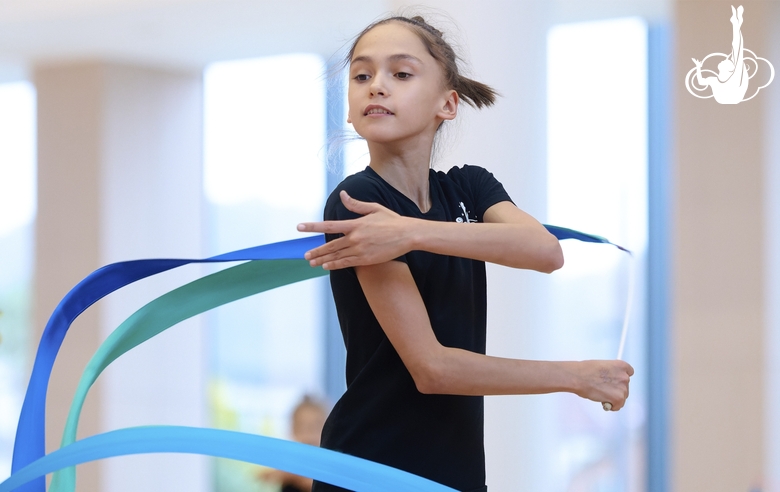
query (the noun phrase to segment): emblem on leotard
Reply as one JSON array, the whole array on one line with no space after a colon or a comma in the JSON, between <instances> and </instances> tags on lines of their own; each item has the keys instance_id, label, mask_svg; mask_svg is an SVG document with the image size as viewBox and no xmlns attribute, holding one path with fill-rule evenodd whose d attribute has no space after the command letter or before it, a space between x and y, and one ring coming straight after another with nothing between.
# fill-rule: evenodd
<instances>
[{"instance_id":1,"label":"emblem on leotard","mask_svg":"<svg viewBox=\"0 0 780 492\"><path fill-rule=\"evenodd\" d=\"M728 55L721 53L713 53L708 55L702 60L692 59L695 65L686 75L685 82L687 90L693 95L699 98L707 98L714 97L719 104L737 104L751 99L756 96L761 89L769 85L774 77L774 68L770 62L744 47L744 42L741 30L744 9L742 5L736 9L732 6L732 15L730 19L732 26L732 52ZM708 59L712 59L711 65L720 60L717 66L718 72L703 67ZM745 97L752 80L759 73L764 74L752 83L755 88L748 97ZM768 80L762 85L758 85L763 80ZM712 74L706 77L702 74Z\"/></svg>"},{"instance_id":2,"label":"emblem on leotard","mask_svg":"<svg viewBox=\"0 0 780 492\"><path fill-rule=\"evenodd\" d=\"M459 204L461 211L461 215L454 220L459 223L477 223L477 218L471 218L462 200Z\"/></svg>"}]
</instances>

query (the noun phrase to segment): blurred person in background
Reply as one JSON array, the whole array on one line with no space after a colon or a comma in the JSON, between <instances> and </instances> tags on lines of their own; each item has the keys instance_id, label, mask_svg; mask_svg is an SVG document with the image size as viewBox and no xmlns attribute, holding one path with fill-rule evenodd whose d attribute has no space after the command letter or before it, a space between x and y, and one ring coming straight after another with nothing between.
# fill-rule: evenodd
<instances>
[{"instance_id":1,"label":"blurred person in background","mask_svg":"<svg viewBox=\"0 0 780 492\"><path fill-rule=\"evenodd\" d=\"M292 441L319 447L322 429L328 413L325 405L309 395L305 395L292 412ZM281 484L281 492L310 492L312 489L313 479L289 473L285 471L269 469L261 472L258 477L263 481Z\"/></svg>"}]
</instances>

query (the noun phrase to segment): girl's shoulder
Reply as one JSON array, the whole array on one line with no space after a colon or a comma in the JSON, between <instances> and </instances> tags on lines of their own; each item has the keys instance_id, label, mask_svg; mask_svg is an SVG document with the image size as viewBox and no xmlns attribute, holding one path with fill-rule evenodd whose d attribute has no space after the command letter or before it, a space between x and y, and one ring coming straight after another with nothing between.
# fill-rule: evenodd
<instances>
[{"instance_id":1,"label":"girl's shoulder","mask_svg":"<svg viewBox=\"0 0 780 492\"><path fill-rule=\"evenodd\" d=\"M351 197L361 201L377 203L388 206L393 197L394 190L374 171L369 167L345 178L336 186L327 199L324 210L324 216L326 220L342 220L359 216L347 210L341 201L339 194L342 190L346 191Z\"/></svg>"},{"instance_id":2,"label":"girl's shoulder","mask_svg":"<svg viewBox=\"0 0 780 492\"><path fill-rule=\"evenodd\" d=\"M389 186L376 172L367 166L365 169L344 178L333 190L328 200L332 200L337 199L340 191L345 190L354 198L364 200L384 192Z\"/></svg>"},{"instance_id":3,"label":"girl's shoulder","mask_svg":"<svg viewBox=\"0 0 780 492\"><path fill-rule=\"evenodd\" d=\"M490 171L480 166L466 165L461 167L453 167L448 172L437 171L436 175L444 194L449 196L459 207L468 209L476 215L476 220L481 221L486 210L495 204L504 201L513 201L503 186ZM472 217L466 211L463 218Z\"/></svg>"}]
</instances>

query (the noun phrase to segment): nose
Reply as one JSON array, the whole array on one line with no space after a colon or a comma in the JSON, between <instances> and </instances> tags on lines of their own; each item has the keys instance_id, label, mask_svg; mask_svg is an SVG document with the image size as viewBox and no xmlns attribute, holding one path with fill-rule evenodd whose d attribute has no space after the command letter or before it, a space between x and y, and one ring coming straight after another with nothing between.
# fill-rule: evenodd
<instances>
[{"instance_id":1,"label":"nose","mask_svg":"<svg viewBox=\"0 0 780 492\"><path fill-rule=\"evenodd\" d=\"M387 90L383 81L383 77L377 73L371 80L371 84L369 88L371 96L384 96L387 94Z\"/></svg>"}]
</instances>

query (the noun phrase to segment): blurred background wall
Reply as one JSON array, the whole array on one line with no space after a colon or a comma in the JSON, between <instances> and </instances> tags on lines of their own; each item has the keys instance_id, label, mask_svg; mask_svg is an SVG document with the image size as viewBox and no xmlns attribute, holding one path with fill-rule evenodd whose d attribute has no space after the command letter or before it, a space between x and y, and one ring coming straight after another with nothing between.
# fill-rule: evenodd
<instances>
[{"instance_id":1,"label":"blurred background wall","mask_svg":"<svg viewBox=\"0 0 780 492\"><path fill-rule=\"evenodd\" d=\"M627 409L613 416L570 395L486 398L487 484L495 491L780 491L780 198L780 96L777 80L749 101L729 106L693 97L683 83L694 58L731 50L730 3L721 1L430 0L418 11L458 27L456 37L474 77L492 85L503 95L494 109L462 112L435 164L440 170L465 163L487 166L503 183L518 205L539 219L604 235L635 249L640 273L626 357L638 369ZM14 90L7 101L30 101L7 126L1 124L13 105L0 100L0 217L10 225L0 231L0 478L8 475L15 424L38 338L50 313L68 289L93 270L111 261L152 257L198 257L296 236L295 223L318 218L320 202L342 176L367 164L358 141L327 151L327 132L344 130L342 79L322 77L347 41L378 16L410 5L398 1L32 0L0 3L0 89ZM81 437L132 425L164 423L231 428L289 438L289 411L304 393L334 402L343 386L342 353L325 282L237 305L181 324L117 361L96 384L82 418ZM627 260L614 251L567 249L567 266L558 277L489 268L489 353L522 358L614 358L626 292ZM82 490L275 490L257 480L258 470L191 456L136 456L80 466L79 485ZM208 271L194 267L147 281L101 301L75 324L61 351L49 389L47 450L56 450L77 379L97 345L125 318L149 299ZM780 1L745 1L744 46L780 67ZM36 143L26 155L2 153L24 140L11 132L29 127ZM285 92L285 79L306 79L315 98L305 100ZM252 116L239 125L228 111L214 128L211 121L233 104ZM609 213L588 206L600 203L617 218L598 223L589 220ZM645 42L631 45L621 31L627 25ZM271 152L286 134L299 144ZM245 95L238 102L219 99L225 91ZM630 127L643 137L626 147ZM220 147L238 150L221 158L211 151ZM592 194L571 195L587 183ZM245 60L265 64L252 73ZM223 192L210 187L224 175ZM552 71L562 59L572 69ZM637 162L634 175L619 173Z\"/></svg>"}]
</instances>

